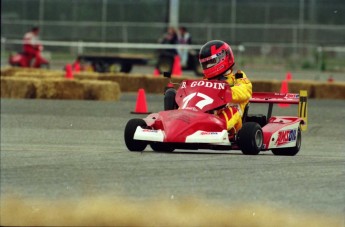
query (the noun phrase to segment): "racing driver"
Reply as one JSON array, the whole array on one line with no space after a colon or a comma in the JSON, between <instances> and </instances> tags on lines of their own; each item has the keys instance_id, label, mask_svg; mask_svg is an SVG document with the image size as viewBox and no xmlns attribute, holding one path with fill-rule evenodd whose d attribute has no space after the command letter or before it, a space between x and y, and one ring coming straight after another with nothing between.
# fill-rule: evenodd
<instances>
[{"instance_id":1,"label":"racing driver","mask_svg":"<svg viewBox=\"0 0 345 227\"><path fill-rule=\"evenodd\" d=\"M38 27L33 27L29 32L25 33L23 40L23 51L25 59L25 66L30 67L31 67L31 62L34 58L35 59L34 68L39 68L41 63L43 60L40 53L43 49L43 45L40 45L39 36L40 28Z\"/></svg>"},{"instance_id":2,"label":"racing driver","mask_svg":"<svg viewBox=\"0 0 345 227\"><path fill-rule=\"evenodd\" d=\"M218 116L226 122L227 130L231 132L237 133L242 126L242 117L245 107L252 95L252 84L243 71L234 72L235 59L231 47L226 42L219 40L212 40L203 45L199 53L199 61L203 69L204 79L209 80L224 80L230 84L232 96L232 102L227 104L226 107L215 112Z\"/></svg>"}]
</instances>

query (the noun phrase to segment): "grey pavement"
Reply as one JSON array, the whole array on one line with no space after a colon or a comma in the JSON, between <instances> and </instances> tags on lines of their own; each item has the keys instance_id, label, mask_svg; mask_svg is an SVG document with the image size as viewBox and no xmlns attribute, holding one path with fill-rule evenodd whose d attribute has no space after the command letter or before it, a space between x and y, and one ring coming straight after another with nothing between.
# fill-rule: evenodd
<instances>
[{"instance_id":1,"label":"grey pavement","mask_svg":"<svg viewBox=\"0 0 345 227\"><path fill-rule=\"evenodd\" d=\"M14 193L23 197L56 199L67 198L78 198L94 195L120 196L139 200L161 198L176 198L195 197L228 205L239 203L253 203L305 212L320 212L326 214L344 214L345 200L345 181L344 177L345 145L344 136L345 100L309 100L309 130L303 134L302 149L295 157L284 157L274 156L270 151L254 156L245 156L239 151L229 151L215 152L208 150L193 151L179 150L173 153L155 153L148 147L143 153L133 153L128 151L124 143L123 133L126 122L132 118L141 118L146 115L131 115L130 111L135 109L136 93L122 94L120 101L115 102L51 100L29 100L1 99L1 197ZM163 107L163 96L147 94L148 111L160 111ZM274 115L287 115L296 113L296 108L292 107L288 109L275 108ZM259 105L251 107L252 112L266 112L266 106Z\"/></svg>"}]
</instances>

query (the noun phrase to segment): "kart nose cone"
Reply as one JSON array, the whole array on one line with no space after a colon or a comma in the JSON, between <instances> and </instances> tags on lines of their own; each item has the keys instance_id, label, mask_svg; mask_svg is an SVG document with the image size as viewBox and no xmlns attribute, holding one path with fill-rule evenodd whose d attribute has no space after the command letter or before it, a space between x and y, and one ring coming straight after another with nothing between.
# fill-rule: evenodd
<instances>
[{"instance_id":1,"label":"kart nose cone","mask_svg":"<svg viewBox=\"0 0 345 227\"><path fill-rule=\"evenodd\" d=\"M189 110L173 110L167 111L160 112L160 118L163 123L163 129L165 136L164 142L186 142L186 138L191 135L198 131L213 132L222 132L226 127L224 122L220 119L214 115L197 111Z\"/></svg>"}]
</instances>

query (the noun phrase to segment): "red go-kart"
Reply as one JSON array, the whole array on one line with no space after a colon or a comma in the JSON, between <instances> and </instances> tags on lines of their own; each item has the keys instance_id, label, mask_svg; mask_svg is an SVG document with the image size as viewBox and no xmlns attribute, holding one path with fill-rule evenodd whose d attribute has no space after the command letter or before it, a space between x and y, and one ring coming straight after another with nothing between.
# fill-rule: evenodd
<instances>
[{"instance_id":1,"label":"red go-kart","mask_svg":"<svg viewBox=\"0 0 345 227\"><path fill-rule=\"evenodd\" d=\"M165 91L164 106L165 110L160 112L151 114L143 119L133 119L129 120L125 128L124 137L127 148L131 151L144 151L148 144L155 151L171 152L177 149L195 150L199 149L222 150L241 150L243 154L250 155L257 155L261 151L271 150L276 155L286 155L291 156L295 155L299 152L302 140L301 131L306 130L307 124L307 96L306 91L301 91L300 94L288 93L253 93L252 97L243 114L243 125L238 133L228 132L224 121L214 114L214 110L225 107L231 100L230 87L226 82L220 81L192 80L185 80L180 85L177 91L171 87ZM280 103L299 104L298 116L271 116L274 103ZM250 103L269 103L267 115L259 114L252 115L248 113Z\"/></svg>"},{"instance_id":2,"label":"red go-kart","mask_svg":"<svg viewBox=\"0 0 345 227\"><path fill-rule=\"evenodd\" d=\"M41 55L41 51L43 51L43 46L41 45L38 46L39 52L37 56L38 57L35 57L29 56L22 52L15 53L10 55L9 58L9 63L11 66L22 67L26 67L45 68L49 68L49 61Z\"/></svg>"}]
</instances>

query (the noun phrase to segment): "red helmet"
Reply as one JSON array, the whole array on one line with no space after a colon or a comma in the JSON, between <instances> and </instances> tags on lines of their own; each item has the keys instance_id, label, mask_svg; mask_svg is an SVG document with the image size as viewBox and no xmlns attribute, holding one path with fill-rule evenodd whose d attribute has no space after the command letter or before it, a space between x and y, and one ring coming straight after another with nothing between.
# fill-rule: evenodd
<instances>
[{"instance_id":1,"label":"red helmet","mask_svg":"<svg viewBox=\"0 0 345 227\"><path fill-rule=\"evenodd\" d=\"M220 40L214 40L208 42L201 47L199 54L199 61L203 69L204 76L207 80L221 75L227 71L232 68L235 63L233 53L230 46L226 43Z\"/></svg>"}]
</instances>

